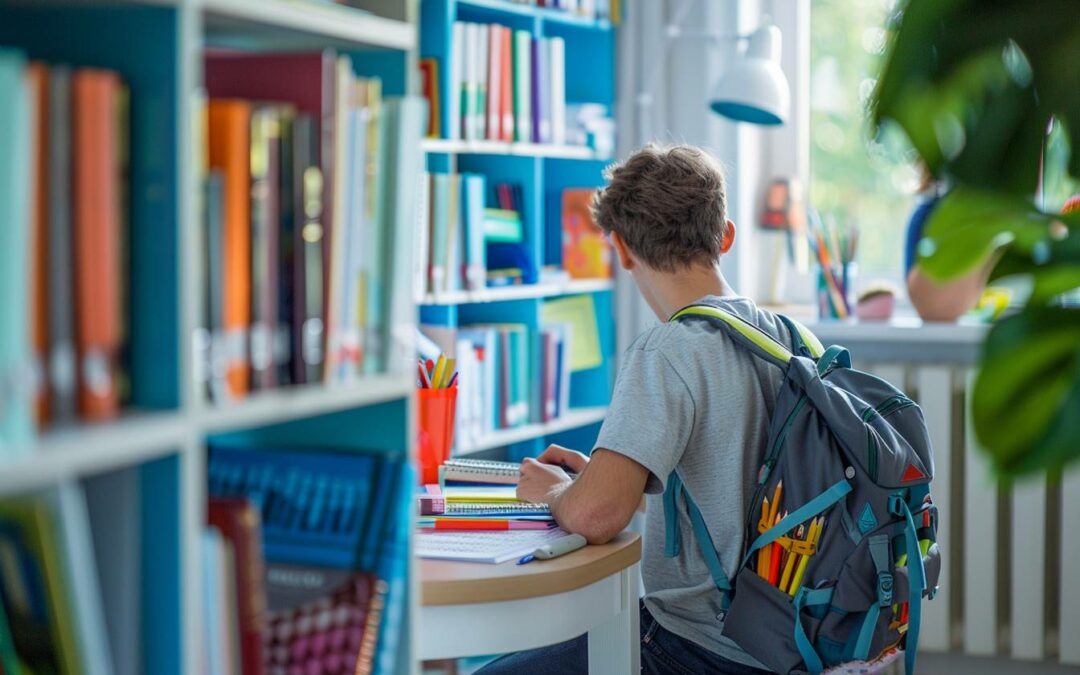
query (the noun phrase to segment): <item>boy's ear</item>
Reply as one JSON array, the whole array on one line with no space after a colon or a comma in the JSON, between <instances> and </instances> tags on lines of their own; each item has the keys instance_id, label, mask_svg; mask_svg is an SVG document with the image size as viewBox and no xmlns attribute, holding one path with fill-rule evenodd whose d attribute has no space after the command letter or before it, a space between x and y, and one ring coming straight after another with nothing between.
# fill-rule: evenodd
<instances>
[{"instance_id":1,"label":"boy's ear","mask_svg":"<svg viewBox=\"0 0 1080 675\"><path fill-rule=\"evenodd\" d=\"M730 250L734 243L736 234L736 227L732 220L727 220L725 234L720 243L720 250L721 254L726 254Z\"/></svg>"},{"instance_id":2,"label":"boy's ear","mask_svg":"<svg viewBox=\"0 0 1080 675\"><path fill-rule=\"evenodd\" d=\"M629 272L636 266L636 262L622 237L617 232L613 231L610 234L610 240L618 256L621 267Z\"/></svg>"}]
</instances>

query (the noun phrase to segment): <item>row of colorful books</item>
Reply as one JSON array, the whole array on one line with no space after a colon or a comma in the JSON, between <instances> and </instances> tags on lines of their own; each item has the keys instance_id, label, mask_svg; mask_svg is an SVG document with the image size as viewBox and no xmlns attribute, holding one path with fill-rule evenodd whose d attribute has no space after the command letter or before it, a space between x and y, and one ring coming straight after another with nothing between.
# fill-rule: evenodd
<instances>
[{"instance_id":1,"label":"row of colorful books","mask_svg":"<svg viewBox=\"0 0 1080 675\"><path fill-rule=\"evenodd\" d=\"M423 175L419 216L414 243L415 252L414 287L422 298L425 294L479 289L516 283L535 283L540 277L538 266L524 246L526 225L521 214L524 205L519 184L498 183L488 190L488 179L480 173L453 174L433 173ZM610 277L612 252L589 210L593 189L568 189L563 191L561 207L562 270L569 279L597 279Z\"/></svg>"},{"instance_id":2,"label":"row of colorful books","mask_svg":"<svg viewBox=\"0 0 1080 675\"><path fill-rule=\"evenodd\" d=\"M140 623L138 539L138 482L132 472L122 472L86 482L64 481L42 492L0 499L0 672L16 675L20 673L112 673L134 675L142 670L139 659Z\"/></svg>"},{"instance_id":3,"label":"row of colorful books","mask_svg":"<svg viewBox=\"0 0 1080 675\"><path fill-rule=\"evenodd\" d=\"M593 19L604 18L618 22L621 14L621 0L508 0L509 2L543 8L547 8Z\"/></svg>"},{"instance_id":4,"label":"row of colorful books","mask_svg":"<svg viewBox=\"0 0 1080 675\"><path fill-rule=\"evenodd\" d=\"M561 37L535 38L528 30L515 30L506 26L456 21L452 30L452 44L446 69L451 100L446 105L451 139L512 141L563 145L566 141L566 69L565 42ZM435 91L438 78L433 71L429 93ZM440 107L433 102L432 111Z\"/></svg>"},{"instance_id":5,"label":"row of colorful books","mask_svg":"<svg viewBox=\"0 0 1080 675\"><path fill-rule=\"evenodd\" d=\"M553 323L534 333L524 324L465 325L455 329L430 325L421 327L422 332L439 345L450 358L454 358L459 375L456 414L455 445L460 448L477 444L497 430L518 427L529 423L550 421L564 414L569 409L571 361L570 356L572 326L568 323ZM536 376L529 375L533 363L537 366Z\"/></svg>"},{"instance_id":6,"label":"row of colorful books","mask_svg":"<svg viewBox=\"0 0 1080 675\"><path fill-rule=\"evenodd\" d=\"M391 326L401 323L408 311L411 265L408 234L395 224L412 220L419 159L418 148L423 103L413 99L383 101L379 79L356 78L349 58L327 51L309 54L214 54L206 57L207 117L207 156L205 190L205 326L199 335L200 361L212 400L241 399L249 390L316 382L350 382L364 374L384 372L392 358Z\"/></svg>"},{"instance_id":7,"label":"row of colorful books","mask_svg":"<svg viewBox=\"0 0 1080 675\"><path fill-rule=\"evenodd\" d=\"M263 673L396 673L394 666L403 629L407 588L408 533L413 521L409 504L415 477L408 463L379 454L337 453L309 448L287 450L214 444L208 461L208 526L203 536L206 660L204 672L214 675L259 675Z\"/></svg>"},{"instance_id":8,"label":"row of colorful books","mask_svg":"<svg viewBox=\"0 0 1080 675\"><path fill-rule=\"evenodd\" d=\"M4 308L0 323L0 448L27 446L35 426L81 420L100 420L115 416L130 394L127 360L129 314L128 310L129 192L128 180L129 96L127 87L116 72L31 61L15 50L0 49L0 223L0 270L0 305Z\"/></svg>"}]
</instances>

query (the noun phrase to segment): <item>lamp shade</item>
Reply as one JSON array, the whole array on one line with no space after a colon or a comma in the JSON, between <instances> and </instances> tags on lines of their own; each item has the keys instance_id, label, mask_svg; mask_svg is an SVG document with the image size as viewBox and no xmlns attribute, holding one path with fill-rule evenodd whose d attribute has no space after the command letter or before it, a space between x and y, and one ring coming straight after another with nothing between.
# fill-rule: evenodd
<instances>
[{"instance_id":1,"label":"lamp shade","mask_svg":"<svg viewBox=\"0 0 1080 675\"><path fill-rule=\"evenodd\" d=\"M780 125L787 122L790 106L790 91L788 82L779 65L781 46L781 34L776 26L768 25L760 28L751 35L745 53L726 70L715 86L709 100L710 107L714 112L734 120L762 125Z\"/></svg>"}]
</instances>

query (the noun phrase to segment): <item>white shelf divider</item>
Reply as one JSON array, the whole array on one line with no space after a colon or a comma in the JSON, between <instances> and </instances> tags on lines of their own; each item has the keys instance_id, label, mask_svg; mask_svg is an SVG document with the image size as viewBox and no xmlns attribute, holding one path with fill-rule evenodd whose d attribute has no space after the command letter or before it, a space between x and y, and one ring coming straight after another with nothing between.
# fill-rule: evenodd
<instances>
[{"instance_id":1,"label":"white shelf divider","mask_svg":"<svg viewBox=\"0 0 1080 675\"><path fill-rule=\"evenodd\" d=\"M422 148L426 153L504 155L588 160L600 159L593 149L585 146L557 145L529 143L512 143L487 140L473 141L427 138L420 143Z\"/></svg>"},{"instance_id":2,"label":"white shelf divider","mask_svg":"<svg viewBox=\"0 0 1080 675\"><path fill-rule=\"evenodd\" d=\"M421 305L446 305L473 304L560 296L595 292L608 291L615 287L612 279L591 279L589 280L570 280L566 282L519 285L470 291L455 291L426 294Z\"/></svg>"},{"instance_id":3,"label":"white shelf divider","mask_svg":"<svg viewBox=\"0 0 1080 675\"><path fill-rule=\"evenodd\" d=\"M253 393L246 398L231 404L205 407L201 414L200 431L210 433L278 423L341 411L408 397L416 384L409 377L402 375L378 375L361 378L355 383L336 385L315 384L293 387L285 387Z\"/></svg>"},{"instance_id":4,"label":"white shelf divider","mask_svg":"<svg viewBox=\"0 0 1080 675\"><path fill-rule=\"evenodd\" d=\"M208 37L225 45L254 46L277 51L320 46L335 46L347 48L368 47L402 50L414 49L417 43L417 28L409 23L385 18L358 9L311 0L194 0L201 4Z\"/></svg>"},{"instance_id":5,"label":"white shelf divider","mask_svg":"<svg viewBox=\"0 0 1080 675\"><path fill-rule=\"evenodd\" d=\"M90 475L137 464L163 456L180 453L191 432L190 424L180 412L129 413L118 420L97 424L84 424L48 431L39 440L31 452L21 457L4 461L0 466L0 496L45 487L65 478Z\"/></svg>"},{"instance_id":6,"label":"white shelf divider","mask_svg":"<svg viewBox=\"0 0 1080 675\"><path fill-rule=\"evenodd\" d=\"M517 443L548 435L566 431L602 421L609 410L605 406L571 409L566 415L546 423L531 424L515 428L496 431L478 442L455 448L455 456L461 456Z\"/></svg>"}]
</instances>

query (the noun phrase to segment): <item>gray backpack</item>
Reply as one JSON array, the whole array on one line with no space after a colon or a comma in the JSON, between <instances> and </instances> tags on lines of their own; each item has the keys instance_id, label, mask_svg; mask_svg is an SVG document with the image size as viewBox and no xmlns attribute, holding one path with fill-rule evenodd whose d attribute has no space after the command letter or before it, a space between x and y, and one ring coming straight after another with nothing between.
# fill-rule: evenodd
<instances>
[{"instance_id":1,"label":"gray backpack","mask_svg":"<svg viewBox=\"0 0 1080 675\"><path fill-rule=\"evenodd\" d=\"M680 546L677 518L683 508L721 598L723 634L773 671L819 673L831 666L847 662L872 660L895 646L904 647L908 675L914 671L922 598L934 596L941 563L936 538L938 514L928 492L934 469L929 439L921 409L898 389L877 377L852 369L848 351L836 345L825 350L806 328L782 316L792 335L791 351L754 325L716 306L696 305L681 310L671 320L711 322L754 355L783 370L785 375L770 425L769 440L746 525L744 556L730 578L723 570L703 517L677 473L671 473L665 495L666 555L677 556Z\"/></svg>"}]
</instances>

